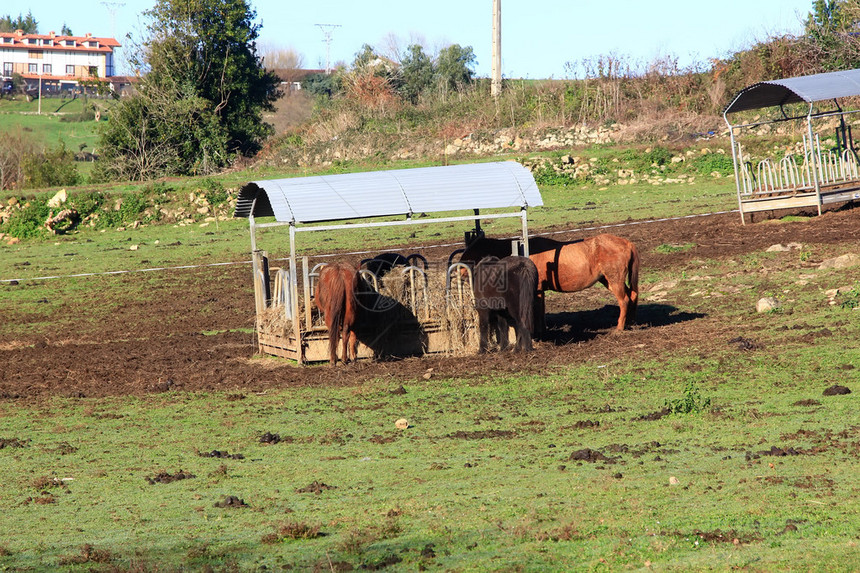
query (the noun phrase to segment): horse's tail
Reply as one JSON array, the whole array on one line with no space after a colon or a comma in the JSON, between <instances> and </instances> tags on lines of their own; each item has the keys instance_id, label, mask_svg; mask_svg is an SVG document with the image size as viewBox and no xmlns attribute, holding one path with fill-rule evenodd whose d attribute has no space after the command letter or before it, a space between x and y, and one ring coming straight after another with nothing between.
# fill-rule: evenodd
<instances>
[{"instance_id":1,"label":"horse's tail","mask_svg":"<svg viewBox=\"0 0 860 573\"><path fill-rule=\"evenodd\" d=\"M528 258L526 261L516 269L519 288L519 292L518 303L519 301L518 317L523 327L531 333L535 332L535 299L538 286L538 272L536 266Z\"/></svg>"},{"instance_id":2,"label":"horse's tail","mask_svg":"<svg viewBox=\"0 0 860 573\"><path fill-rule=\"evenodd\" d=\"M638 301L639 283L639 279L640 257L636 245L630 242L631 251L628 263L628 277L630 290L629 295L630 302L628 315L630 320L635 320Z\"/></svg>"},{"instance_id":3,"label":"horse's tail","mask_svg":"<svg viewBox=\"0 0 860 573\"><path fill-rule=\"evenodd\" d=\"M347 362L350 358L347 353L348 349L352 349L352 340L350 333L355 331L357 304L356 293L358 286L359 277L357 272L351 272L348 268L343 271L344 297L344 309L341 335L343 340L344 354L344 362ZM352 356L351 359L356 359L356 356Z\"/></svg>"},{"instance_id":4,"label":"horse's tail","mask_svg":"<svg viewBox=\"0 0 860 573\"><path fill-rule=\"evenodd\" d=\"M340 334L343 327L346 302L346 288L339 273L333 276L333 280L329 284L330 290L330 294L328 310L331 317L331 323L329 326L329 352L330 358L333 362L337 362L337 346Z\"/></svg>"}]
</instances>

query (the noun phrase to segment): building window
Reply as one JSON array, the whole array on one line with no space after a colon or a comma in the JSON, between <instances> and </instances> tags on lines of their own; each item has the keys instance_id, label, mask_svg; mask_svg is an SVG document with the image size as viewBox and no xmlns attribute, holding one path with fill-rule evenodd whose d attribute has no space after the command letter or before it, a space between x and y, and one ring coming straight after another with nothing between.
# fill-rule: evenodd
<instances>
[{"instance_id":1,"label":"building window","mask_svg":"<svg viewBox=\"0 0 860 573\"><path fill-rule=\"evenodd\" d=\"M3 75L7 77L12 75L13 73L14 68L12 62L4 62L3 65Z\"/></svg>"},{"instance_id":2,"label":"building window","mask_svg":"<svg viewBox=\"0 0 860 573\"><path fill-rule=\"evenodd\" d=\"M38 64L33 63L29 63L31 64L28 64L28 73L38 73Z\"/></svg>"},{"instance_id":3,"label":"building window","mask_svg":"<svg viewBox=\"0 0 860 573\"><path fill-rule=\"evenodd\" d=\"M42 73L45 74L51 74L52 72L52 65L50 64L43 64L42 67Z\"/></svg>"},{"instance_id":4,"label":"building window","mask_svg":"<svg viewBox=\"0 0 860 573\"><path fill-rule=\"evenodd\" d=\"M75 73L75 66L73 65L66 65L65 69L66 73L66 75L72 75L72 77Z\"/></svg>"},{"instance_id":5,"label":"building window","mask_svg":"<svg viewBox=\"0 0 860 573\"><path fill-rule=\"evenodd\" d=\"M28 57L31 59L42 59L43 57L43 51L39 50L28 50Z\"/></svg>"}]
</instances>

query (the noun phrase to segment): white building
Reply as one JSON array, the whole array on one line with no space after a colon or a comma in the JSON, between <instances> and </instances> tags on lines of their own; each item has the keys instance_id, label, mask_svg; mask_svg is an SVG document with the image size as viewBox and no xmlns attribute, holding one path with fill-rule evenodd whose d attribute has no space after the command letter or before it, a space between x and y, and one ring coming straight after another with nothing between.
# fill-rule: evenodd
<instances>
[{"instance_id":1,"label":"white building","mask_svg":"<svg viewBox=\"0 0 860 573\"><path fill-rule=\"evenodd\" d=\"M53 91L74 89L80 82L93 80L110 82L114 74L114 50L121 46L115 39L94 37L89 33L84 36L60 36L51 31L48 35L36 34L26 34L20 30L9 33L0 33L0 75L4 86L9 85L13 74L19 74L26 82L29 90L41 83L42 90Z\"/></svg>"}]
</instances>

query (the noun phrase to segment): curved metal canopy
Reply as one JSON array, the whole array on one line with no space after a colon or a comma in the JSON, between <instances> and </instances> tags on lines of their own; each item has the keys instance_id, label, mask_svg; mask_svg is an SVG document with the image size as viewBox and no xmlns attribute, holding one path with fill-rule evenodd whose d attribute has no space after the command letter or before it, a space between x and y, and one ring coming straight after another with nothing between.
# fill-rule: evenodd
<instances>
[{"instance_id":1,"label":"curved metal canopy","mask_svg":"<svg viewBox=\"0 0 860 573\"><path fill-rule=\"evenodd\" d=\"M255 181L244 185L240 190L234 217L257 217L274 216L277 221L301 223L435 212L495 208L533 207L543 204L536 182L528 169L513 161L461 165Z\"/></svg>"},{"instance_id":2,"label":"curved metal canopy","mask_svg":"<svg viewBox=\"0 0 860 573\"><path fill-rule=\"evenodd\" d=\"M756 83L741 90L725 109L724 114L801 102L811 103L824 100L860 95L860 69L824 73Z\"/></svg>"}]
</instances>

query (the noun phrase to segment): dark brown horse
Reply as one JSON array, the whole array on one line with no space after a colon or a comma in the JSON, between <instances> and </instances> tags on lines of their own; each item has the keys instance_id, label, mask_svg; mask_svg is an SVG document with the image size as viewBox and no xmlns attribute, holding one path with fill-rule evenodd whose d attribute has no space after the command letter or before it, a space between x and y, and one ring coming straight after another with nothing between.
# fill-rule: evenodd
<instances>
[{"instance_id":1,"label":"dark brown horse","mask_svg":"<svg viewBox=\"0 0 860 573\"><path fill-rule=\"evenodd\" d=\"M531 333L534 329L534 311L538 282L538 272L536 266L528 257L510 256L501 259L491 256L481 259L473 268L473 289L475 296L475 304L479 319L479 352L486 352L489 344L490 333L494 332L501 351L508 348L508 326L514 327L516 334L516 351L532 351L532 342Z\"/></svg>"},{"instance_id":2,"label":"dark brown horse","mask_svg":"<svg viewBox=\"0 0 860 573\"><path fill-rule=\"evenodd\" d=\"M358 276L355 268L345 263L327 264L321 268L315 294L315 304L324 315L325 322L329 332L329 344L330 364L335 365L337 361L337 344L340 337L343 341L343 362L348 364L351 355L353 362L357 356L357 338L355 330L356 314L356 290L358 282ZM349 345L350 354L347 353Z\"/></svg>"},{"instance_id":3,"label":"dark brown horse","mask_svg":"<svg viewBox=\"0 0 860 573\"><path fill-rule=\"evenodd\" d=\"M618 301L620 312L617 329L622 331L629 322L634 322L638 303L638 280L640 261L638 251L634 244L623 238L609 234L603 234L580 241L562 242L542 237L529 238L529 257L538 268L541 309L537 322L540 327L543 323L543 291L572 292L581 291L599 282L609 289ZM460 260L464 262L475 262L488 255L503 256L511 254L511 242L506 240L479 238L470 244L463 253Z\"/></svg>"}]
</instances>

